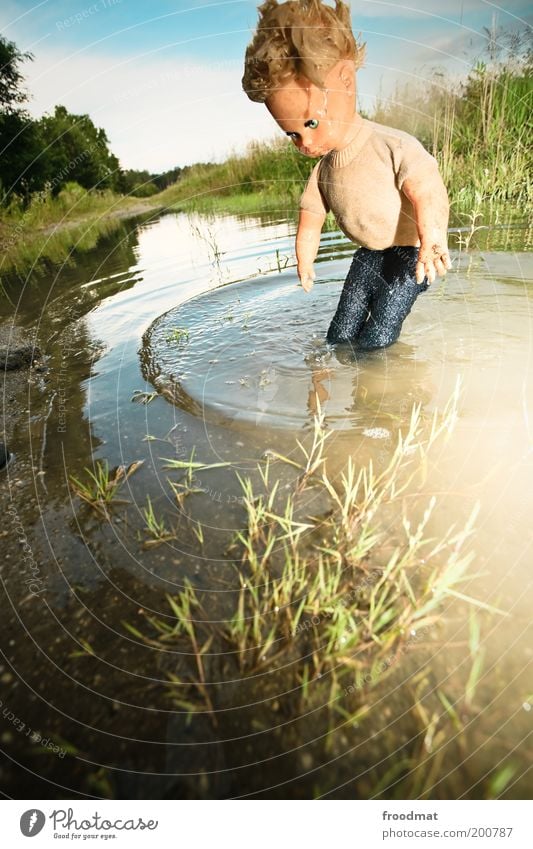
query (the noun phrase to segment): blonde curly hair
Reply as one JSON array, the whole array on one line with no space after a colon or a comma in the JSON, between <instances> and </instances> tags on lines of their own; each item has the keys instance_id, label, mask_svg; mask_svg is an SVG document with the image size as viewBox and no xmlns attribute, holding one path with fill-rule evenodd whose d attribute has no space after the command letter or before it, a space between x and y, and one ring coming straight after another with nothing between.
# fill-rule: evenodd
<instances>
[{"instance_id":1,"label":"blonde curly hair","mask_svg":"<svg viewBox=\"0 0 533 849\"><path fill-rule=\"evenodd\" d=\"M264 102L274 90L292 79L304 77L322 89L327 72L340 60L349 59L354 61L356 71L364 63L365 45L357 43L352 33L349 6L340 0L335 0L335 10L318 0L293 0L280 4L275 0L267 0L258 8L259 19L254 36L246 51L244 75L242 79L242 86L249 99L256 102Z\"/></svg>"}]
</instances>

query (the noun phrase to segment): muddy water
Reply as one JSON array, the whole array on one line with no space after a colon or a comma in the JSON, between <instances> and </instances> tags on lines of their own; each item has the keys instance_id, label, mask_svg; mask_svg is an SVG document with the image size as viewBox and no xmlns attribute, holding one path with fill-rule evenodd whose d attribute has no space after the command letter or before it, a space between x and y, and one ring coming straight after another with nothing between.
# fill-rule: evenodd
<instances>
[{"instance_id":1,"label":"muddy water","mask_svg":"<svg viewBox=\"0 0 533 849\"><path fill-rule=\"evenodd\" d=\"M352 740L340 740L344 766L321 764L320 775L298 782L290 765L250 780L245 770L234 770L208 725L188 727L170 708L163 689L169 667L124 630L123 622L138 622L139 612L164 613L166 593L179 592L186 578L212 597L212 618L219 616L233 576L226 549L229 535L243 524L236 473L251 473L266 450L295 454L295 436L307 438L319 404L329 430L328 463L333 475L351 455L357 463L385 467L416 402L426 418L442 413L459 378L461 385L457 421L452 436L435 447L424 477L405 496L403 511L413 522L434 494L438 501L428 529L437 538L452 525L462 526L478 503L473 565L461 591L502 612L489 618L484 632L485 662L477 736L463 783L444 772L434 795L486 794L483 781L497 762L514 769L510 797L527 793L527 736L530 732L531 607L533 426L532 259L522 251L523 229L484 232L478 250L453 251L454 270L418 301L396 346L366 355L325 345L324 333L335 306L352 249L338 233L325 233L317 265L317 284L309 296L296 286L292 252L294 225L285 221L185 216L181 214L125 226L91 252L25 280L3 279L2 315L32 330L45 355L40 371L32 371L28 387L5 396L7 441L17 457L2 479L4 612L2 631L2 779L13 796L60 796L68 792L98 796L225 795L338 795L363 763L384 753L352 754ZM72 495L67 482L100 459L114 466L145 461L121 493L126 501L105 522ZM177 507L169 487L168 459L188 460L194 448L196 459L225 466L198 474L185 511ZM302 759L300 749L314 740L312 718L293 740L273 732L265 751L274 759L288 748L301 770L316 769L315 755ZM178 531L165 546L147 548L142 511L149 496L158 515ZM451 646L464 624L450 608ZM203 527L203 545L192 531L191 518ZM52 742L40 756L36 734ZM203 746L200 762L190 754L193 745Z\"/></svg>"}]
</instances>

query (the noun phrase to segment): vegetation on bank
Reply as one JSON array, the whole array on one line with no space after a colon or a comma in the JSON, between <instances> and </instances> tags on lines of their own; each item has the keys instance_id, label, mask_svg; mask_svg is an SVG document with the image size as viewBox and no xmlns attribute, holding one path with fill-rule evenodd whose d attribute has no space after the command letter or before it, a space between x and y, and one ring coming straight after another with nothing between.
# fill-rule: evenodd
<instances>
[{"instance_id":1,"label":"vegetation on bank","mask_svg":"<svg viewBox=\"0 0 533 849\"><path fill-rule=\"evenodd\" d=\"M24 278L29 271L34 272L45 269L48 263L62 263L72 251L88 251L95 247L101 238L116 231L124 218L145 214L158 207L146 200L119 195L109 190L96 192L85 190L76 183L69 183L54 197L47 191L34 194L26 205L21 199L13 199L0 217L0 275L12 272Z\"/></svg>"},{"instance_id":2,"label":"vegetation on bank","mask_svg":"<svg viewBox=\"0 0 533 849\"><path fill-rule=\"evenodd\" d=\"M532 80L533 56L526 35L501 33L485 30L488 40L487 61L478 60L464 82L455 85L442 74L435 74L431 82L405 87L397 91L394 97L378 106L372 118L381 123L394 125L416 136L438 160L453 204L468 209L478 204L480 200L524 206L531 203L531 117L533 106Z\"/></svg>"}]
</instances>

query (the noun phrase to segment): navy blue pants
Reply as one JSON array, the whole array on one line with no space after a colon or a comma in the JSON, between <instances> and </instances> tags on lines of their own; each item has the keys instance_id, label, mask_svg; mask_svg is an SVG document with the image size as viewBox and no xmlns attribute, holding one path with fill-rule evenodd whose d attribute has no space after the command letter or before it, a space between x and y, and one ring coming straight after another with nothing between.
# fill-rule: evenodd
<instances>
[{"instance_id":1,"label":"navy blue pants","mask_svg":"<svg viewBox=\"0 0 533 849\"><path fill-rule=\"evenodd\" d=\"M421 284L416 283L415 271L419 248L411 246L395 246L384 250L358 249L353 258L340 298L335 315L327 332L327 341L331 343L349 343L356 349L367 350L389 346L398 339L403 322L410 311L418 295L430 287L425 277Z\"/></svg>"}]
</instances>

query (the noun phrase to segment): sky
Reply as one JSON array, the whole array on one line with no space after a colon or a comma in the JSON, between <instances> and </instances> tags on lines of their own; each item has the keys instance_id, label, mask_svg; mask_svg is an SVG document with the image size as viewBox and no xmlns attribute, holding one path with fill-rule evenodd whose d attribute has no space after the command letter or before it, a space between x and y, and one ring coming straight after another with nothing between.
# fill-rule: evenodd
<instances>
[{"instance_id":1,"label":"sky","mask_svg":"<svg viewBox=\"0 0 533 849\"><path fill-rule=\"evenodd\" d=\"M89 114L97 126L103 127L123 168L137 168L157 172L201 161L221 161L231 152L242 152L250 140L271 138L280 133L263 104L251 103L241 89L244 53L258 17L254 0L224 0L215 3L202 0L121 0L2 0L0 7L0 32L24 51L31 51L35 60L24 65L30 112L36 118L62 104L75 114ZM483 28L495 25L510 30L523 30L527 25L530 0L506 0L502 5L484 0L351 0L352 28L367 43L367 61L358 74L358 106L370 113L377 97L393 95L396 85L429 79L435 70L443 70L455 80L465 76L487 43Z\"/></svg>"}]
</instances>

